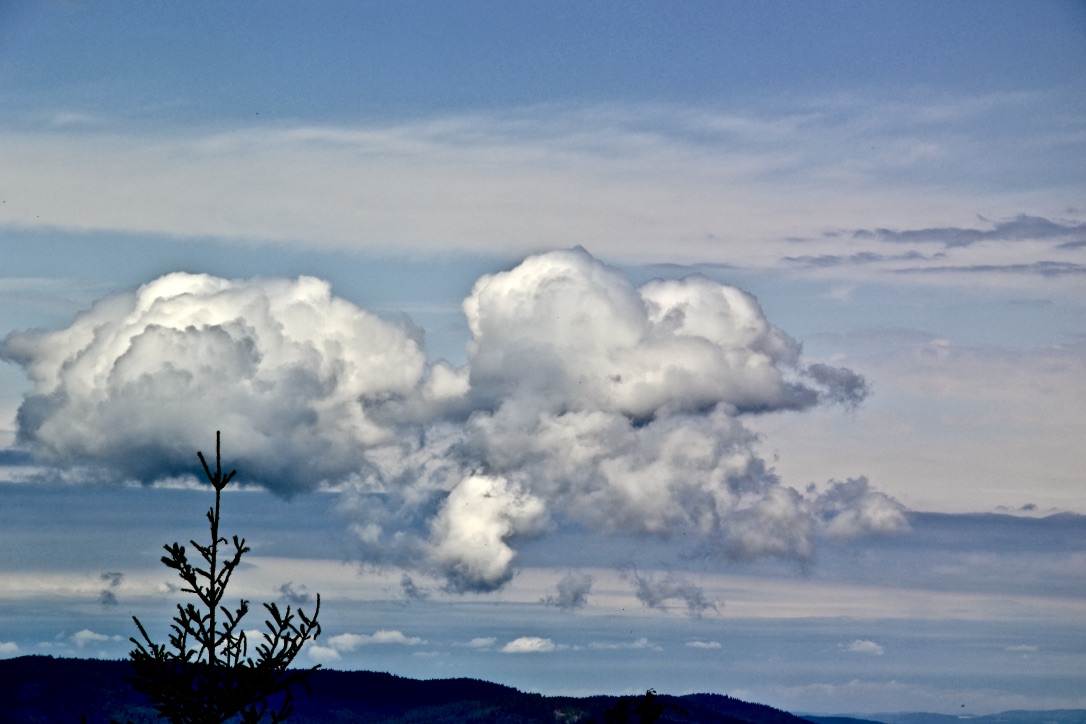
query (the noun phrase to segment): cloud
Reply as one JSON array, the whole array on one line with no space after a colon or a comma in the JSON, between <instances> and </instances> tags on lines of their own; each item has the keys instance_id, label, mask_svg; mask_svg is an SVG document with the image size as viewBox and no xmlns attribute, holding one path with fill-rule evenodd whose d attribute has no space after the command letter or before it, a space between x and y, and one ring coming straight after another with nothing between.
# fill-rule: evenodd
<instances>
[{"instance_id":1,"label":"cloud","mask_svg":"<svg viewBox=\"0 0 1086 724\"><path fill-rule=\"evenodd\" d=\"M414 646L426 643L424 639L417 637L410 637L397 630L379 630L372 634L360 634L346 633L334 636L326 640L327 646L339 653L347 653L352 652L364 646L379 645L397 645Z\"/></svg>"},{"instance_id":2,"label":"cloud","mask_svg":"<svg viewBox=\"0 0 1086 724\"><path fill-rule=\"evenodd\" d=\"M104 589L99 592L98 601L100 605L107 607L117 606L118 602L116 594L113 589L119 588L125 575L121 572L104 572L100 575L100 579L108 584L108 588Z\"/></svg>"},{"instance_id":3,"label":"cloud","mask_svg":"<svg viewBox=\"0 0 1086 724\"><path fill-rule=\"evenodd\" d=\"M1020 214L1011 219L995 223L988 229L953 227L929 228L897 231L883 228L872 230L856 230L853 238L866 239L872 238L893 243L937 243L947 248L964 247L989 241L1004 242L1034 241L1039 240L1077 243L1086 233L1086 223L1064 223L1037 216Z\"/></svg>"},{"instance_id":4,"label":"cloud","mask_svg":"<svg viewBox=\"0 0 1086 724\"><path fill-rule=\"evenodd\" d=\"M901 268L894 271L899 274L956 274L960 273L983 274L1015 274L1036 275L1042 277L1049 278L1086 275L1086 265L1077 263L1045 260L1026 263L1004 264L967 264Z\"/></svg>"},{"instance_id":5,"label":"cloud","mask_svg":"<svg viewBox=\"0 0 1086 724\"><path fill-rule=\"evenodd\" d=\"M401 578L401 589L405 598L409 600L424 600L430 597L430 593L425 589L421 588L416 584L411 576L405 573Z\"/></svg>"},{"instance_id":6,"label":"cloud","mask_svg":"<svg viewBox=\"0 0 1086 724\"><path fill-rule=\"evenodd\" d=\"M0 656L13 656L19 653L20 650L18 645L14 642L6 642L0 641Z\"/></svg>"},{"instance_id":7,"label":"cloud","mask_svg":"<svg viewBox=\"0 0 1086 724\"><path fill-rule=\"evenodd\" d=\"M755 450L760 438L743 423L749 416L833 406L855 409L871 392L867 380L855 371L802 360L801 344L768 321L753 295L698 275L635 286L621 273L579 248L531 256L510 270L480 277L462 307L469 329L468 364L460 369L426 359L421 331L407 320L391 323L332 295L329 283L313 278L233 280L178 272L98 301L63 330L15 332L0 342L0 357L21 365L34 386L17 411L17 441L54 474L101 481L177 479L196 470L194 451L207 447L214 429L222 429L226 464L285 498L330 483L343 492L339 512L347 518L357 557L367 564L396 566L445 579L445 590L461 593L493 591L514 577L519 544L561 526L660 538L682 535L693 546L731 559L768 555L807 560L821 534L860 533L890 519L893 505L872 490L824 499L787 488ZM712 607L675 579L639 583L647 606L678 597L697 613ZM583 604L588 591L584 580L570 580L550 602L571 609Z\"/></svg>"},{"instance_id":8,"label":"cloud","mask_svg":"<svg viewBox=\"0 0 1086 724\"><path fill-rule=\"evenodd\" d=\"M6 190L0 223L11 228L102 230L171 239L180 236L391 250L401 254L456 250L526 253L546 242L564 247L586 237L612 258L658 258L662 237L672 258L713 259L725 246L736 264L764 262L764 244L815 228L832 228L851 218L857 226L901 226L916 218L958 219L964 210L988 206L989 192L1009 178L1045 178L1045 203L1061 209L1081 199L1081 179L1064 159L1083 156L1081 135L1066 133L1066 92L1052 91L874 102L868 94L799 98L720 111L656 103L573 107L563 104L449 115L399 123L217 129L201 134L110 128L7 130L0 135L0 182ZM1020 108L1032 108L1029 145L1021 143L1019 125L1005 123ZM982 128L988 143L961 143ZM781 213L781 194L790 198L787 213ZM99 169L109 166L117 171L104 178ZM996 146L1008 153L976 153Z\"/></svg>"},{"instance_id":9,"label":"cloud","mask_svg":"<svg viewBox=\"0 0 1086 724\"><path fill-rule=\"evenodd\" d=\"M110 636L103 634L97 633L88 629L83 629L70 636L71 642L81 649L94 644L104 643L110 641L117 641L121 640L121 636Z\"/></svg>"},{"instance_id":10,"label":"cloud","mask_svg":"<svg viewBox=\"0 0 1086 724\"><path fill-rule=\"evenodd\" d=\"M702 649L716 650L722 647L720 643L716 641L706 641L697 640L693 641L689 641L684 644L688 647Z\"/></svg>"},{"instance_id":11,"label":"cloud","mask_svg":"<svg viewBox=\"0 0 1086 724\"><path fill-rule=\"evenodd\" d=\"M360 451L390 436L393 431L374 421L366 408L416 387L426 364L414 330L392 325L332 295L328 283L316 279L229 281L205 275L177 273L164 276L137 289L105 298L57 332L34 331L9 335L0 346L0 357L22 365L35 386L18 410L18 441L32 446L38 460L62 466L84 466L99 477L152 480L193 471L194 450L205 448L215 425L226 429L225 442L232 463L244 472L242 480L261 482L285 495L314 488L323 480L342 478L365 465Z\"/></svg>"},{"instance_id":12,"label":"cloud","mask_svg":"<svg viewBox=\"0 0 1086 724\"><path fill-rule=\"evenodd\" d=\"M841 648L851 653L856 653L868 655L879 656L883 655L885 652L882 646L872 641L858 639L846 644L841 645Z\"/></svg>"},{"instance_id":13,"label":"cloud","mask_svg":"<svg viewBox=\"0 0 1086 724\"><path fill-rule=\"evenodd\" d=\"M307 648L307 656L316 661L329 663L341 660L343 654L350 653L367 646L382 645L416 646L426 644L425 640L419 637L407 636L398 630L379 630L371 634L364 634L344 633L328 638L324 645L310 644Z\"/></svg>"},{"instance_id":14,"label":"cloud","mask_svg":"<svg viewBox=\"0 0 1086 724\"><path fill-rule=\"evenodd\" d=\"M310 598L309 594L304 585L295 587L292 582L286 582L278 588L280 595L280 600L287 604L299 605L307 603Z\"/></svg>"},{"instance_id":15,"label":"cloud","mask_svg":"<svg viewBox=\"0 0 1086 724\"><path fill-rule=\"evenodd\" d=\"M845 539L868 534L894 534L909 531L909 524L902 505L886 495L873 490L865 476L840 482L831 480L829 489L814 498L812 504L815 514L821 521L825 534L832 538Z\"/></svg>"},{"instance_id":16,"label":"cloud","mask_svg":"<svg viewBox=\"0 0 1086 724\"><path fill-rule=\"evenodd\" d=\"M124 574L121 572L103 572L100 576L100 580L107 582L110 588L118 587L123 582Z\"/></svg>"},{"instance_id":17,"label":"cloud","mask_svg":"<svg viewBox=\"0 0 1086 724\"><path fill-rule=\"evenodd\" d=\"M541 600L547 605L553 605L563 609L570 610L584 607L587 603L587 598L592 586L593 580L591 575L571 571L557 583L557 594L547 596Z\"/></svg>"},{"instance_id":18,"label":"cloud","mask_svg":"<svg viewBox=\"0 0 1086 724\"><path fill-rule=\"evenodd\" d=\"M668 600L678 600L685 604L688 615L699 619L707 610L718 611L718 605L706 599L704 592L700 587L681 577L670 573L658 580L650 575L642 575L636 569L630 568L623 572L623 577L634 585L635 596L647 607L665 609Z\"/></svg>"},{"instance_id":19,"label":"cloud","mask_svg":"<svg viewBox=\"0 0 1086 724\"><path fill-rule=\"evenodd\" d=\"M860 375L846 368L838 368L819 363L815 363L807 367L804 373L809 379L817 383L820 387L820 401L839 404L847 409L854 409L870 395L870 387L867 381Z\"/></svg>"},{"instance_id":20,"label":"cloud","mask_svg":"<svg viewBox=\"0 0 1086 724\"><path fill-rule=\"evenodd\" d=\"M1086 273L1086 267L1073 253L1086 241L1086 224L1080 220L1056 220L1034 215L1020 214L1012 218L996 222L983 221L984 228L951 226L898 230L882 228L827 233L820 237L794 240L821 251L804 255L782 255L781 259L790 267L821 278L871 279L878 275L897 284L905 280L926 284L943 284L957 276L966 275L985 284L1001 287L1011 284L1035 294L1051 293L1051 285L1040 284L1041 280L1056 281L1069 290L1069 284ZM884 253L888 244L907 249L894 253ZM851 252L842 254L844 244ZM928 252L934 244L939 249Z\"/></svg>"},{"instance_id":21,"label":"cloud","mask_svg":"<svg viewBox=\"0 0 1086 724\"><path fill-rule=\"evenodd\" d=\"M476 649L488 649L493 647L496 643L496 638L490 637L475 637L465 644L466 647Z\"/></svg>"},{"instance_id":22,"label":"cloud","mask_svg":"<svg viewBox=\"0 0 1086 724\"><path fill-rule=\"evenodd\" d=\"M553 641L548 638L544 638L529 636L527 637L520 637L509 642L504 645L501 650L504 653L538 653L551 652L556 650L556 646Z\"/></svg>"},{"instance_id":23,"label":"cloud","mask_svg":"<svg viewBox=\"0 0 1086 724\"><path fill-rule=\"evenodd\" d=\"M311 643L306 648L307 656L315 661L322 663L333 663L341 660L342 656L335 648L323 646Z\"/></svg>"},{"instance_id":24,"label":"cloud","mask_svg":"<svg viewBox=\"0 0 1086 724\"><path fill-rule=\"evenodd\" d=\"M859 252L848 255L826 254L814 256L810 255L802 256L784 256L784 261L802 266L819 268L852 265L863 265L887 262L912 261L925 261L945 257L944 253L927 256L915 251L911 251L903 254L889 255L872 252Z\"/></svg>"},{"instance_id":25,"label":"cloud","mask_svg":"<svg viewBox=\"0 0 1086 724\"><path fill-rule=\"evenodd\" d=\"M598 642L590 643L588 648L602 650L639 650L646 649L656 651L663 651L662 647L652 643L645 637L641 637L631 642L625 643Z\"/></svg>"},{"instance_id":26,"label":"cloud","mask_svg":"<svg viewBox=\"0 0 1086 724\"><path fill-rule=\"evenodd\" d=\"M511 562L516 553L506 542L514 534L523 535L541 530L545 517L545 503L520 487L504 479L477 475L464 480L452 490L431 524L433 545L432 556L435 563L446 572L448 589L457 592L488 590L499 587L512 577Z\"/></svg>"}]
</instances>

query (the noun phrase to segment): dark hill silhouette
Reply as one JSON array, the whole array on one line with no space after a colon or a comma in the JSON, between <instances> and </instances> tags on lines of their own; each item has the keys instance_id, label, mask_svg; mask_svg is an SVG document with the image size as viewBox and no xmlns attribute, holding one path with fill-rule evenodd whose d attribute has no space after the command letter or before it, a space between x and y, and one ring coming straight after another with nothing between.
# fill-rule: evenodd
<instances>
[{"instance_id":1,"label":"dark hill silhouette","mask_svg":"<svg viewBox=\"0 0 1086 724\"><path fill-rule=\"evenodd\" d=\"M299 690L294 714L287 720L293 724L342 723L363 721L384 724L438 724L444 722L603 722L605 713L618 703L619 697L597 696L583 698L542 696L489 682L466 678L421 681L378 672L318 670L310 676L311 696ZM159 721L143 696L131 688L126 679L132 672L130 662L28 656L0 661L0 723L79 722L84 715L88 724L106 724L111 718L136 724ZM658 699L670 708L659 721L716 724L809 724L804 720L774 708L713 694L678 696L659 695Z\"/></svg>"},{"instance_id":2,"label":"dark hill silhouette","mask_svg":"<svg viewBox=\"0 0 1086 724\"><path fill-rule=\"evenodd\" d=\"M299 690L295 715L288 719L288 724L335 724L364 721L379 724L438 724L446 722L526 723L543 722L605 722L604 715L619 702L618 696L552 697L522 692L504 685L468 678L419 681L381 672L317 670L311 678L312 696ZM126 679L132 671L130 662L29 656L0 660L0 724L78 724L85 714L87 724L105 724L112 718L137 724L160 722L141 694L132 689ZM769 707L715 694L696 694L681 696L659 695L660 702L671 707L659 721L702 724L961 724L961 717L920 713L873 714L864 719L842 716L810 716L803 718ZM1062 710L1054 711L1018 711L968 718L969 724L1086 724L1086 710Z\"/></svg>"}]
</instances>

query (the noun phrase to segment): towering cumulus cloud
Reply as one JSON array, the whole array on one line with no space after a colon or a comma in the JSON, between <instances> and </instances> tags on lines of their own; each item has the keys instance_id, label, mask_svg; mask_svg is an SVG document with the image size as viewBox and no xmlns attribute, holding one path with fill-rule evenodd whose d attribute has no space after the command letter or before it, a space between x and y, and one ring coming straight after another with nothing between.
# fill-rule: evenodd
<instances>
[{"instance_id":1,"label":"towering cumulus cloud","mask_svg":"<svg viewBox=\"0 0 1086 724\"><path fill-rule=\"evenodd\" d=\"M18 440L30 444L41 461L62 466L86 466L85 474L148 480L192 471L193 451L206 445L216 427L226 431L231 458L249 477L287 494L350 475L366 464L362 450L393 437L394 431L374 421L367 412L368 401L415 392L427 364L413 330L393 326L331 295L328 283L316 279L229 281L208 276L177 273L165 276L131 292L104 298L62 331L13 334L0 347L3 357L23 365L36 387L18 412Z\"/></svg>"},{"instance_id":2,"label":"towering cumulus cloud","mask_svg":"<svg viewBox=\"0 0 1086 724\"><path fill-rule=\"evenodd\" d=\"M14 334L3 342L2 356L23 365L36 386L19 411L19 438L43 463L146 481L191 470L191 455L215 427L227 433L232 463L277 492L289 494L332 481L346 488L343 505L363 559L443 574L450 591L482 591L500 587L513 576L517 542L562 526L645 535L685 534L703 549L724 557L809 557L817 537L903 529L902 508L858 478L802 494L782 484L755 452L755 436L742 424L744 415L833 404L854 408L868 393L865 379L846 369L802 364L799 344L767 321L753 296L701 277L633 286L619 273L577 248L531 257L510 271L482 277L463 306L471 331L465 368L426 361L415 329L385 322L330 294L327 284L314 279L231 282L204 276L168 275L133 292L102 300L64 331Z\"/></svg>"}]
</instances>

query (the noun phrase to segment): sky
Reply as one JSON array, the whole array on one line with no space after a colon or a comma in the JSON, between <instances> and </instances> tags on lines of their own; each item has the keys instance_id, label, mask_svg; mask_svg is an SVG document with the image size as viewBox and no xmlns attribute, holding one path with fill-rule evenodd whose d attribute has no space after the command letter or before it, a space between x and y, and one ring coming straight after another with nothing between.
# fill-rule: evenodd
<instances>
[{"instance_id":1,"label":"sky","mask_svg":"<svg viewBox=\"0 0 1086 724\"><path fill-rule=\"evenodd\" d=\"M1081 2L333 2L239 4L16 1L0 3L0 655L126 657L135 614L163 639L179 590L159 561L162 544L199 537L210 496L195 451L210 452L221 429L224 463L239 472L224 498L224 525L252 545L231 595L312 608L320 593L323 631L298 662L424 678L470 676L549 694L721 693L801 713L960 712L1086 707L1086 112L1086 6Z\"/></svg>"}]
</instances>

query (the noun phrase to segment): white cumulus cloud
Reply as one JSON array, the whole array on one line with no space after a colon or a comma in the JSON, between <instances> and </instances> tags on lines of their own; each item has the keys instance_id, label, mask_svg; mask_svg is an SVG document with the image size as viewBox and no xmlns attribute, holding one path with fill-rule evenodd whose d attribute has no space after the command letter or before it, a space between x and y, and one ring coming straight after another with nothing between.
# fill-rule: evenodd
<instances>
[{"instance_id":1,"label":"white cumulus cloud","mask_svg":"<svg viewBox=\"0 0 1086 724\"><path fill-rule=\"evenodd\" d=\"M712 650L720 649L722 647L720 643L716 641L709 641L693 640L685 643L687 647Z\"/></svg>"},{"instance_id":2,"label":"white cumulus cloud","mask_svg":"<svg viewBox=\"0 0 1086 724\"><path fill-rule=\"evenodd\" d=\"M83 479L169 481L198 470L193 452L208 447L215 429L222 429L225 463L285 497L331 482L344 491L341 507L361 560L439 576L451 592L492 591L513 578L520 542L562 526L642 536L680 537L700 551L731 559L766 555L809 560L819 538L905 530L902 508L858 478L801 493L785 485L756 451L757 437L743 422L751 414L835 405L851 409L869 394L866 379L850 370L803 362L800 344L767 320L753 295L700 276L636 285L580 248L534 255L508 271L482 276L462 305L470 331L467 365L459 369L425 358L420 331L408 321L392 324L332 294L328 283L314 278L233 280L177 272L97 302L63 330L15 332L0 342L0 358L20 364L34 386L18 410L17 443L59 476L76 470ZM696 615L714 607L690 583L633 576L638 595L649 607L677 599ZM567 578L548 602L570 609L586 605L590 579Z\"/></svg>"},{"instance_id":3,"label":"white cumulus cloud","mask_svg":"<svg viewBox=\"0 0 1086 724\"><path fill-rule=\"evenodd\" d=\"M68 328L54 332L34 331L9 335L0 347L0 357L22 364L35 387L18 412L18 440L32 445L39 459L62 465L85 465L101 474L149 481L193 470L194 451L206 447L215 427L223 429L230 459L248 478L285 493L311 489L323 480L343 478L364 465L360 451L388 439L393 431L375 420L367 409L384 399L413 390L423 374L425 359L413 330L392 325L332 295L328 283L313 278L230 281L205 275L172 273L135 290L107 297L79 316Z\"/></svg>"},{"instance_id":4,"label":"white cumulus cloud","mask_svg":"<svg viewBox=\"0 0 1086 724\"><path fill-rule=\"evenodd\" d=\"M842 646L845 650L851 653L856 653L868 655L880 656L885 653L885 649L874 641L858 639Z\"/></svg>"},{"instance_id":5,"label":"white cumulus cloud","mask_svg":"<svg viewBox=\"0 0 1086 724\"><path fill-rule=\"evenodd\" d=\"M518 638L510 641L503 646L501 651L505 653L535 653L552 652L557 648L553 641L547 638L529 636Z\"/></svg>"},{"instance_id":6,"label":"white cumulus cloud","mask_svg":"<svg viewBox=\"0 0 1086 724\"><path fill-rule=\"evenodd\" d=\"M419 637L408 636L397 630L379 630L372 634L362 634L346 633L331 637L325 641L328 647L340 653L347 653L352 652L364 646L377 645L401 645L412 646L424 644L425 640Z\"/></svg>"},{"instance_id":7,"label":"white cumulus cloud","mask_svg":"<svg viewBox=\"0 0 1086 724\"><path fill-rule=\"evenodd\" d=\"M111 636L98 633L88 629L83 629L70 636L70 640L79 648L84 648L90 645L121 640L121 636Z\"/></svg>"},{"instance_id":8,"label":"white cumulus cloud","mask_svg":"<svg viewBox=\"0 0 1086 724\"><path fill-rule=\"evenodd\" d=\"M466 647L476 649L488 649L493 647L496 643L496 638L492 637L475 637L465 644Z\"/></svg>"}]
</instances>

